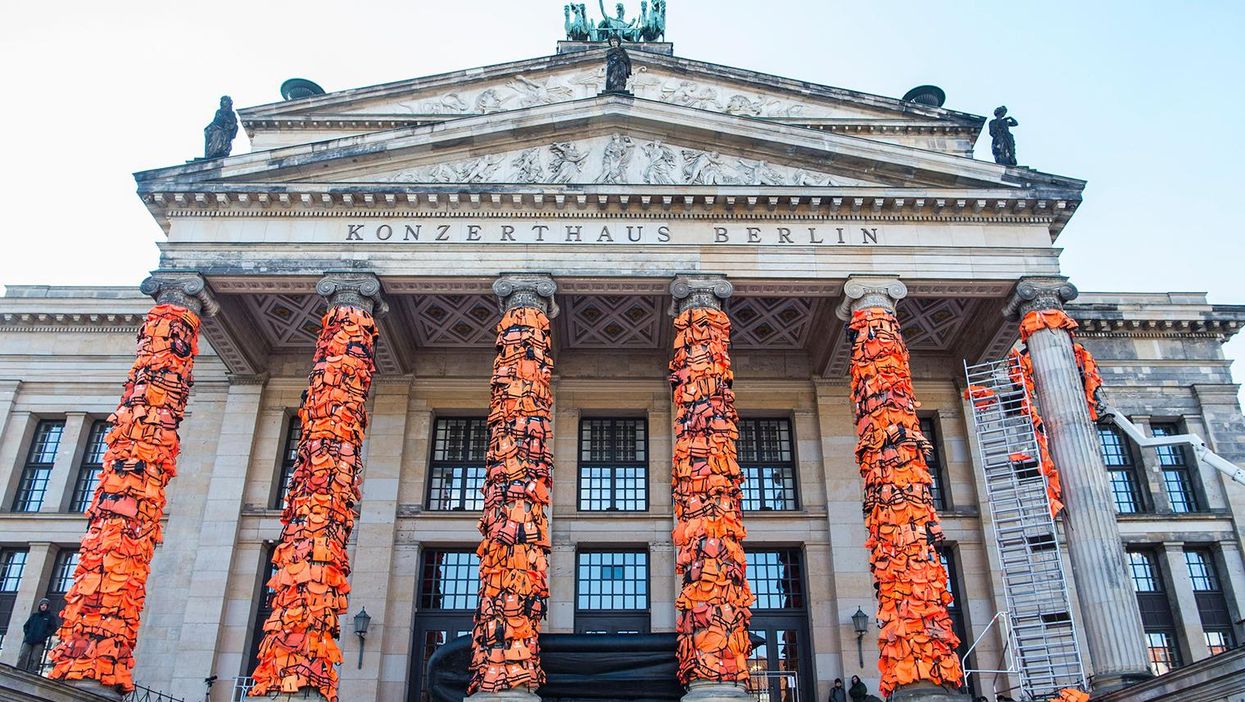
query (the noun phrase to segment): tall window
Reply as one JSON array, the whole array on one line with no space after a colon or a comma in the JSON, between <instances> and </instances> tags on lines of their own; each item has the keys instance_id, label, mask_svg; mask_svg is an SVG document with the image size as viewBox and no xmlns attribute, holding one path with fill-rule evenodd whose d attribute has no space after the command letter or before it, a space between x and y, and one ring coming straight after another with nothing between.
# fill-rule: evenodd
<instances>
[{"instance_id":1,"label":"tall window","mask_svg":"<svg viewBox=\"0 0 1245 702\"><path fill-rule=\"evenodd\" d=\"M49 478L64 430L64 420L40 420L37 425L34 437L31 444L13 507L13 511L26 512L39 511L45 498Z\"/></svg>"},{"instance_id":2,"label":"tall window","mask_svg":"<svg viewBox=\"0 0 1245 702\"><path fill-rule=\"evenodd\" d=\"M70 511L81 513L85 511L92 501L99 479L107 446L105 440L110 427L106 420L97 420L92 425L90 435L79 466L70 505Z\"/></svg>"},{"instance_id":3,"label":"tall window","mask_svg":"<svg viewBox=\"0 0 1245 702\"><path fill-rule=\"evenodd\" d=\"M1226 599L1217 570L1213 552L1208 549L1186 549L1184 553L1186 564L1197 604L1207 646L1212 656L1235 647L1235 637Z\"/></svg>"},{"instance_id":4,"label":"tall window","mask_svg":"<svg viewBox=\"0 0 1245 702\"><path fill-rule=\"evenodd\" d=\"M932 481L930 490L935 509L944 511L948 506L946 497L944 469L942 462L941 439L933 417L920 417L919 422L920 431L932 445L932 449L928 457L927 462Z\"/></svg>"},{"instance_id":5,"label":"tall window","mask_svg":"<svg viewBox=\"0 0 1245 702\"><path fill-rule=\"evenodd\" d=\"M750 671L754 674L749 686L752 693L761 702L794 702L796 689L812 689L806 601L804 590L802 551L796 548L757 549L746 552L749 583L756 597L749 629L749 634L763 641L754 647L749 660Z\"/></svg>"},{"instance_id":6,"label":"tall window","mask_svg":"<svg viewBox=\"0 0 1245 702\"><path fill-rule=\"evenodd\" d=\"M1163 473L1164 485L1175 513L1186 513L1199 511L1199 507L1187 451L1185 445L1172 445L1156 447L1158 460ZM1157 437L1177 435L1181 433L1175 423L1155 423L1151 425L1152 434Z\"/></svg>"},{"instance_id":7,"label":"tall window","mask_svg":"<svg viewBox=\"0 0 1245 702\"><path fill-rule=\"evenodd\" d=\"M1141 512L1144 508L1138 481L1136 461L1130 443L1124 435L1114 426L1098 426L1101 445L1101 455L1109 476L1111 488L1117 513L1126 514Z\"/></svg>"},{"instance_id":8,"label":"tall window","mask_svg":"<svg viewBox=\"0 0 1245 702\"><path fill-rule=\"evenodd\" d=\"M1181 665L1180 653L1177 643L1175 622L1155 552L1148 550L1131 550L1127 552L1131 578L1136 591L1152 669L1157 676L1167 673Z\"/></svg>"},{"instance_id":9,"label":"tall window","mask_svg":"<svg viewBox=\"0 0 1245 702\"><path fill-rule=\"evenodd\" d=\"M265 634L263 627L272 612L272 597L276 592L267 584L276 571L276 567L273 561L274 547L263 548L259 570L262 578L258 584L258 591L259 595L256 601L256 611L249 649L246 667L241 674L245 676L250 676L258 663L258 650Z\"/></svg>"},{"instance_id":10,"label":"tall window","mask_svg":"<svg viewBox=\"0 0 1245 702\"><path fill-rule=\"evenodd\" d=\"M774 511L798 509L797 488L791 425L788 419L746 419L739 420L738 459L744 478L742 501L742 510L747 511Z\"/></svg>"},{"instance_id":11,"label":"tall window","mask_svg":"<svg viewBox=\"0 0 1245 702\"><path fill-rule=\"evenodd\" d=\"M8 624L12 614L18 589L27 558L27 551L23 549L1 549L0 554L0 647L3 647Z\"/></svg>"},{"instance_id":12,"label":"tall window","mask_svg":"<svg viewBox=\"0 0 1245 702\"><path fill-rule=\"evenodd\" d=\"M439 647L456 638L471 635L474 613L478 602L479 580L479 560L474 550L434 548L423 551L417 593L418 608L415 617L414 646L419 654L411 657L411 686L409 700L419 701L429 699L425 686L427 661Z\"/></svg>"},{"instance_id":13,"label":"tall window","mask_svg":"<svg viewBox=\"0 0 1245 702\"><path fill-rule=\"evenodd\" d=\"M483 509L483 497L481 492L485 473L485 459L489 438L486 419L482 417L442 417L435 421L430 472L428 510L477 511Z\"/></svg>"},{"instance_id":14,"label":"tall window","mask_svg":"<svg viewBox=\"0 0 1245 702\"><path fill-rule=\"evenodd\" d=\"M963 596L958 559L952 547L945 546L938 549L939 558L948 575L947 588L953 599L947 609L953 625L953 629L961 643L957 649L957 655L963 657L971 645L966 626L964 610L962 606Z\"/></svg>"},{"instance_id":15,"label":"tall window","mask_svg":"<svg viewBox=\"0 0 1245 702\"><path fill-rule=\"evenodd\" d=\"M289 483L297 462L298 446L301 436L301 422L299 416L296 412L289 418L282 448L280 468L273 500L270 506L274 509L282 509L289 490Z\"/></svg>"},{"instance_id":16,"label":"tall window","mask_svg":"<svg viewBox=\"0 0 1245 702\"><path fill-rule=\"evenodd\" d=\"M575 633L616 634L636 634L649 632L649 576L648 555L647 551L591 551L577 552Z\"/></svg>"},{"instance_id":17,"label":"tall window","mask_svg":"<svg viewBox=\"0 0 1245 702\"><path fill-rule=\"evenodd\" d=\"M648 507L647 494L647 435L646 420L642 418L583 418L580 423L579 456L579 511L646 511Z\"/></svg>"}]
</instances>

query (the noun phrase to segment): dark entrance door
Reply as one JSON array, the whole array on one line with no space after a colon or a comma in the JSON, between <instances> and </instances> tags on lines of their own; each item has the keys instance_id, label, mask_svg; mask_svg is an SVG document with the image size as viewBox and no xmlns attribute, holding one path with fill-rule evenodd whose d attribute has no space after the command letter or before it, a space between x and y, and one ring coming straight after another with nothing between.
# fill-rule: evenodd
<instances>
[{"instance_id":1,"label":"dark entrance door","mask_svg":"<svg viewBox=\"0 0 1245 702\"><path fill-rule=\"evenodd\" d=\"M421 560L421 577L418 585L417 602L418 607L414 622L408 702L425 702L428 698L425 686L427 675L427 661L438 648L454 639L471 633L478 600L478 558L472 549L430 549L423 552Z\"/></svg>"},{"instance_id":2,"label":"dark entrance door","mask_svg":"<svg viewBox=\"0 0 1245 702\"><path fill-rule=\"evenodd\" d=\"M812 702L816 692L813 684L802 552L799 548L753 549L747 553L749 583L756 598L749 633L763 641L754 646L750 666L752 676L751 689L760 702Z\"/></svg>"}]
</instances>

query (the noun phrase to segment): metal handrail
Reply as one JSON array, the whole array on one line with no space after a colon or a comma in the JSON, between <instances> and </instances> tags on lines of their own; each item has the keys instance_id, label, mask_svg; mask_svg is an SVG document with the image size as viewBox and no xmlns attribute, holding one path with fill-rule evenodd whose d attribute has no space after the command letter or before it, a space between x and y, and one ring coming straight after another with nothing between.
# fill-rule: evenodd
<instances>
[{"instance_id":1,"label":"metal handrail","mask_svg":"<svg viewBox=\"0 0 1245 702\"><path fill-rule=\"evenodd\" d=\"M752 670L750 674L750 678L747 687L748 695L759 702L799 702L799 681L797 672L784 671ZM773 694L777 685L777 695Z\"/></svg>"},{"instance_id":2,"label":"metal handrail","mask_svg":"<svg viewBox=\"0 0 1245 702\"><path fill-rule=\"evenodd\" d=\"M151 689L141 685L135 685L135 689L128 693L122 698L122 702L184 702L183 698L177 698L161 691Z\"/></svg>"}]
</instances>

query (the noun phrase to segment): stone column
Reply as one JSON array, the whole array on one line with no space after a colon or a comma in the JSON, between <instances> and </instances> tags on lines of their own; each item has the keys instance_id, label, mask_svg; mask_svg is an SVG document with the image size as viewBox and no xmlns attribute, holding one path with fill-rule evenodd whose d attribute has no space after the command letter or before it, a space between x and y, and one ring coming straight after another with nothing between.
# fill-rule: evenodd
<instances>
[{"instance_id":1,"label":"stone column","mask_svg":"<svg viewBox=\"0 0 1245 702\"><path fill-rule=\"evenodd\" d=\"M260 645L252 695L285 700L336 699L339 675L334 665L341 661L339 617L347 613L349 558L346 548L360 498L361 453L367 419L366 404L375 368L374 357L377 332L373 315L386 312L379 280L369 272L330 272L316 284L316 292L326 297L327 305L300 414L303 430L282 518L283 528L280 542L274 551L273 611L265 625L265 636Z\"/></svg>"},{"instance_id":2,"label":"stone column","mask_svg":"<svg viewBox=\"0 0 1245 702\"><path fill-rule=\"evenodd\" d=\"M676 523L673 533L677 572L682 585L675 602L679 681L688 686L683 702L747 701L750 608L754 600L747 581L741 501L742 474L737 462L737 424L729 354L730 324L721 303L733 293L733 287L723 276L678 276L671 285L675 334L673 359L670 364L674 409L673 504Z\"/></svg>"},{"instance_id":3,"label":"stone column","mask_svg":"<svg viewBox=\"0 0 1245 702\"><path fill-rule=\"evenodd\" d=\"M893 276L851 276L844 287L845 297L836 312L848 325L852 348L852 400L856 414L858 441L855 454L864 482L864 510L869 536L866 542L878 600L880 690L893 702L936 702L967 701L967 696L949 690L943 685L959 686L964 676L955 650L957 642L948 613L947 575L933 546L944 538L930 492L931 479L924 454L931 448L920 432L907 349L900 334L894 305L908 293L905 285ZM912 632L924 628L925 640L920 651L913 644Z\"/></svg>"},{"instance_id":4,"label":"stone column","mask_svg":"<svg viewBox=\"0 0 1245 702\"><path fill-rule=\"evenodd\" d=\"M154 547L160 542L165 503L164 489L175 473L180 438L178 432L189 396L201 314L213 314L217 309L202 277L192 272L158 271L142 282L139 289L157 299L138 335L138 353L114 415L98 489L87 513L89 522L79 550L80 561L66 599L57 647L49 654L54 666L50 675L109 697L133 689L133 655Z\"/></svg>"},{"instance_id":5,"label":"stone column","mask_svg":"<svg viewBox=\"0 0 1245 702\"><path fill-rule=\"evenodd\" d=\"M548 518L553 461L551 376L553 364L548 320L558 312L553 300L557 287L551 277L540 275L505 275L492 284L502 312L492 377L492 395L489 418L490 441L486 457L487 475L483 490L484 506L481 521L480 595L473 636L469 699L476 702L501 700L537 702L534 692L544 681L538 638L549 595L548 572L551 545Z\"/></svg>"},{"instance_id":6,"label":"stone column","mask_svg":"<svg viewBox=\"0 0 1245 702\"><path fill-rule=\"evenodd\" d=\"M1066 512L1065 533L1082 620L1081 628L1092 663L1091 687L1098 695L1151 676L1137 600L1130 581L1116 523L1114 503L1100 452L1100 441L1089 414L1069 332L1063 329L1042 329L1030 335L1027 344L1033 366L1037 405L1049 435L1051 453L1060 475ZM1032 312L1062 310L1063 303L1076 298L1077 290L1062 277L1021 279L1005 313L1017 320Z\"/></svg>"},{"instance_id":7,"label":"stone column","mask_svg":"<svg viewBox=\"0 0 1245 702\"><path fill-rule=\"evenodd\" d=\"M90 431L91 419L85 412L67 412L60 445L54 460L47 486L47 491L40 511L59 513L65 511L68 505L77 476L77 470Z\"/></svg>"}]
</instances>

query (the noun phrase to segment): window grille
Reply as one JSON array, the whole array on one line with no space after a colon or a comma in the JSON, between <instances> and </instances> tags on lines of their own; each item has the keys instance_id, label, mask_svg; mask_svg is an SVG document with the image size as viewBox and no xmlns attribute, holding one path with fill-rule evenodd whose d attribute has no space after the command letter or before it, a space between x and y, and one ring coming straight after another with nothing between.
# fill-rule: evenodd
<instances>
[{"instance_id":1,"label":"window grille","mask_svg":"<svg viewBox=\"0 0 1245 702\"><path fill-rule=\"evenodd\" d=\"M489 438L485 417L445 417L437 419L434 426L433 445L430 472L428 509L440 511L479 511L483 509L482 489L485 473L485 460Z\"/></svg>"},{"instance_id":2,"label":"window grille","mask_svg":"<svg viewBox=\"0 0 1245 702\"><path fill-rule=\"evenodd\" d=\"M580 423L579 454L579 511L594 511L642 512L648 510L647 431L646 420L642 418L583 418Z\"/></svg>"},{"instance_id":3,"label":"window grille","mask_svg":"<svg viewBox=\"0 0 1245 702\"><path fill-rule=\"evenodd\" d=\"M1163 474L1163 482L1174 512L1181 513L1197 512L1199 507L1186 447L1182 445L1156 446L1157 457ZM1167 423L1156 423L1151 426L1153 436L1173 436L1181 433L1175 424Z\"/></svg>"},{"instance_id":4,"label":"window grille","mask_svg":"<svg viewBox=\"0 0 1245 702\"><path fill-rule=\"evenodd\" d=\"M738 459L744 480L742 491L742 510L747 511L785 511L798 509L797 485L791 425L789 419L772 419L744 418L739 421L739 438L737 442Z\"/></svg>"},{"instance_id":5,"label":"window grille","mask_svg":"<svg viewBox=\"0 0 1245 702\"><path fill-rule=\"evenodd\" d=\"M1118 429L1112 426L1099 426L1098 430L1101 443L1101 455L1108 473L1116 510L1119 514L1127 514L1141 512L1143 508L1138 481L1135 458L1129 441Z\"/></svg>"},{"instance_id":6,"label":"window grille","mask_svg":"<svg viewBox=\"0 0 1245 702\"><path fill-rule=\"evenodd\" d=\"M38 423L29 451L12 510L19 512L39 512L45 498L49 479L64 430L64 420L42 420Z\"/></svg>"},{"instance_id":7,"label":"window grille","mask_svg":"<svg viewBox=\"0 0 1245 702\"><path fill-rule=\"evenodd\" d=\"M89 507L99 482L99 477L102 470L104 456L107 448L106 439L110 426L106 420L97 420L92 425L88 441L83 454L70 504L70 511L82 513Z\"/></svg>"}]
</instances>

